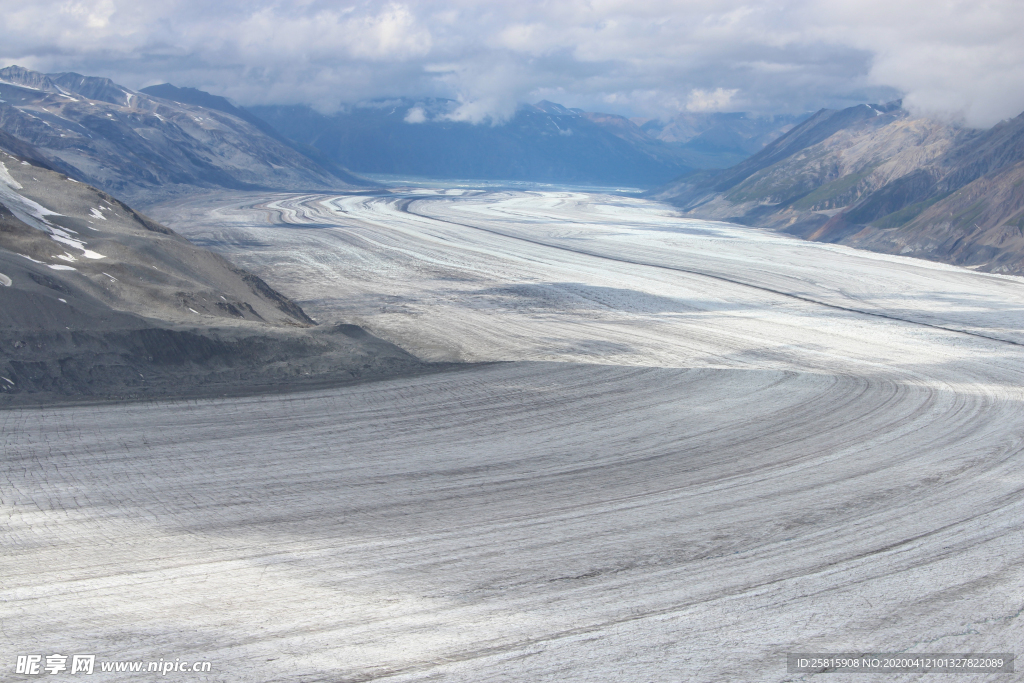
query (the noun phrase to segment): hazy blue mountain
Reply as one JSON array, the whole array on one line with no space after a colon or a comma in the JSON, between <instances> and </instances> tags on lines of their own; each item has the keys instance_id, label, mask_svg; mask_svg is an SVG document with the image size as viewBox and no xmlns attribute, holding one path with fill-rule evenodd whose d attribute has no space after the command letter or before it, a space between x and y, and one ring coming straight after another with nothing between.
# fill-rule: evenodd
<instances>
[{"instance_id":1,"label":"hazy blue mountain","mask_svg":"<svg viewBox=\"0 0 1024 683\"><path fill-rule=\"evenodd\" d=\"M729 113L683 112L666 121L634 119L644 133L661 141L678 145L689 154L690 165L696 168L725 168L733 165L760 151L767 145L787 132L809 115L793 115L757 116L741 112Z\"/></svg>"},{"instance_id":2,"label":"hazy blue mountain","mask_svg":"<svg viewBox=\"0 0 1024 683\"><path fill-rule=\"evenodd\" d=\"M418 100L399 99L358 104L332 115L324 115L304 106L257 106L249 109L291 140L316 149L326 157L358 173L411 175L441 178L472 178L650 186L667 180L693 168L724 167L762 148L764 139L785 132L788 123L778 120L759 127L743 115L692 115L700 128L691 140L660 139L656 136L672 123L642 122L643 126L623 117L568 108L548 101L522 106L509 121L497 125L464 123L448 118L458 103L441 99ZM748 136L738 131L755 128Z\"/></svg>"},{"instance_id":3,"label":"hazy blue mountain","mask_svg":"<svg viewBox=\"0 0 1024 683\"><path fill-rule=\"evenodd\" d=\"M547 111L538 107L522 107L509 122L501 125L475 124L443 119L455 103L444 100L399 100L359 105L327 117L305 106L264 106L249 109L292 140L311 147L357 173L414 175L438 178L467 178L610 184L651 185L660 183L690 168L666 145L642 148L612 133L575 111Z\"/></svg>"}]
</instances>

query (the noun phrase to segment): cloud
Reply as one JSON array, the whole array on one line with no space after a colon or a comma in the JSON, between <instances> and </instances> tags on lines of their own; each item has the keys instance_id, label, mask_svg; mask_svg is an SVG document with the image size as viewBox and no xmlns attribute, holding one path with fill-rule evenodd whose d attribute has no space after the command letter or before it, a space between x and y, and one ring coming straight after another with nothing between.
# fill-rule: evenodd
<instances>
[{"instance_id":1,"label":"cloud","mask_svg":"<svg viewBox=\"0 0 1024 683\"><path fill-rule=\"evenodd\" d=\"M403 120L408 123L424 123L427 119L424 109L421 107L414 107L409 110Z\"/></svg>"},{"instance_id":2,"label":"cloud","mask_svg":"<svg viewBox=\"0 0 1024 683\"><path fill-rule=\"evenodd\" d=\"M528 0L502 4L487 0L431 0L338 2L325 0L161 0L0 0L6 31L0 59L49 72L67 70L110 77L132 88L167 81L232 97L242 103L310 103L325 112L359 100L405 96L451 98L458 104L448 116L457 120L494 123L508 117L520 102L546 98L574 106L640 116L669 116L680 111L743 110L765 113L797 112L905 96L906 105L922 113L960 118L970 125L988 125L1024 111L1024 16L1018 0L778 0L770 3L745 0Z\"/></svg>"},{"instance_id":3,"label":"cloud","mask_svg":"<svg viewBox=\"0 0 1024 683\"><path fill-rule=\"evenodd\" d=\"M82 24L87 29L102 29L108 26L111 17L116 9L113 0L103 0L99 2L90 3L82 2L66 2L59 9L64 14L69 15Z\"/></svg>"},{"instance_id":4,"label":"cloud","mask_svg":"<svg viewBox=\"0 0 1024 683\"><path fill-rule=\"evenodd\" d=\"M730 109L733 99L739 91L736 89L728 89L718 88L713 91L697 89L692 90L687 100L686 110L696 112L703 112L726 111Z\"/></svg>"}]
</instances>

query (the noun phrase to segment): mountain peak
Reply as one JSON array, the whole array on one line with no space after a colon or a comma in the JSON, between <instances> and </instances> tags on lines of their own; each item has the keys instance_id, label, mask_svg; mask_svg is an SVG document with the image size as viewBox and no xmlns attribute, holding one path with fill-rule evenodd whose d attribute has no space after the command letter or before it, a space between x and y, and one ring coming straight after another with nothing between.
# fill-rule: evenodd
<instances>
[{"instance_id":1,"label":"mountain peak","mask_svg":"<svg viewBox=\"0 0 1024 683\"><path fill-rule=\"evenodd\" d=\"M58 90L52 80L45 74L27 69L17 65L13 65L0 70L0 80L4 81L10 84L48 92L57 92Z\"/></svg>"},{"instance_id":2,"label":"mountain peak","mask_svg":"<svg viewBox=\"0 0 1024 683\"><path fill-rule=\"evenodd\" d=\"M552 115L571 116L578 116L584 113L583 110L574 108L570 109L560 104L545 100L543 100L533 105L536 108L544 112Z\"/></svg>"},{"instance_id":3,"label":"mountain peak","mask_svg":"<svg viewBox=\"0 0 1024 683\"><path fill-rule=\"evenodd\" d=\"M109 78L84 76L73 72L60 73L47 75L51 80L62 92L69 91L91 100L100 101L121 106L131 106L131 99L137 93L117 84Z\"/></svg>"},{"instance_id":4,"label":"mountain peak","mask_svg":"<svg viewBox=\"0 0 1024 683\"><path fill-rule=\"evenodd\" d=\"M85 76L71 72L45 74L14 65L0 70L0 79L6 83L39 91L68 96L74 94L87 99L123 106L130 106L133 91L117 84L108 78Z\"/></svg>"}]
</instances>

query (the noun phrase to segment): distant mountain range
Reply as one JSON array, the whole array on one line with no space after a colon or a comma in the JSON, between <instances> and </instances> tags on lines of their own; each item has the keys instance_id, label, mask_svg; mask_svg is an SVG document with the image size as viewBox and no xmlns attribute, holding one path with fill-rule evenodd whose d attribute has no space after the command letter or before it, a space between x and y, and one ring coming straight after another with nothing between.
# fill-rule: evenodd
<instances>
[{"instance_id":1,"label":"distant mountain range","mask_svg":"<svg viewBox=\"0 0 1024 683\"><path fill-rule=\"evenodd\" d=\"M253 116L222 99L196 90L159 86L138 93L108 80L71 73L43 74L15 66L0 70L0 130L32 146L34 155L45 160L47 165L124 199L143 199L203 188L298 190L326 190L367 184L328 162L322 163Z\"/></svg>"},{"instance_id":2,"label":"distant mountain range","mask_svg":"<svg viewBox=\"0 0 1024 683\"><path fill-rule=\"evenodd\" d=\"M822 110L745 161L725 170L689 173L649 194L679 206L685 215L771 228L812 240L839 243L890 253L905 254L1003 273L1024 274L1024 114L984 131L912 116L896 102L885 105L861 105L842 110Z\"/></svg>"},{"instance_id":3,"label":"distant mountain range","mask_svg":"<svg viewBox=\"0 0 1024 683\"><path fill-rule=\"evenodd\" d=\"M144 203L208 189L333 192L371 185L347 170L434 177L640 185L664 181L681 170L702 165L647 194L676 204L685 215L772 228L804 238L932 259L1000 273L1024 275L1024 115L983 131L912 116L897 103L820 111L805 120L759 118L738 114L683 114L666 123L567 109L550 101L522 107L505 125L476 125L448 120L455 104L446 100L371 102L328 117L305 107L242 108L209 93L165 84L134 92L105 79L69 74L44 74L10 66L0 73L0 405L93 397L161 396L253 390L267 384L347 380L429 369L414 357L354 326L318 327L296 304L257 277L192 244L115 197Z\"/></svg>"},{"instance_id":4,"label":"distant mountain range","mask_svg":"<svg viewBox=\"0 0 1024 683\"><path fill-rule=\"evenodd\" d=\"M654 119L631 119L646 134L660 141L675 144L686 151L691 166L698 169L725 168L740 162L760 150L807 118L807 115L754 116L746 113L714 113L682 112L665 121Z\"/></svg>"},{"instance_id":5,"label":"distant mountain range","mask_svg":"<svg viewBox=\"0 0 1024 683\"><path fill-rule=\"evenodd\" d=\"M306 106L259 106L248 109L284 136L357 173L421 176L434 178L512 180L646 186L662 183L692 168L723 168L755 152L800 121L799 117L754 117L743 114L687 114L668 122L630 120L620 116L571 109L546 101L520 107L509 121L495 125L461 122L450 118L458 103L441 99L418 100L400 99L357 104L333 115L323 115Z\"/></svg>"},{"instance_id":6,"label":"distant mountain range","mask_svg":"<svg viewBox=\"0 0 1024 683\"><path fill-rule=\"evenodd\" d=\"M449 119L458 103L443 99L378 101L354 105L337 114L323 115L306 106L238 107L226 99L196 89L164 84L133 91L108 79L69 73L46 74L15 66L0 69L0 130L26 143L50 166L123 199L144 203L181 192L218 188L249 190L330 190L374 185L350 172L448 178L655 186L692 169L722 168L744 159L798 123L800 117L756 117L743 114L683 114L669 121L639 120L567 108L549 101L522 106L511 120L498 125L466 123Z\"/></svg>"},{"instance_id":7,"label":"distant mountain range","mask_svg":"<svg viewBox=\"0 0 1024 683\"><path fill-rule=\"evenodd\" d=\"M134 91L105 79L70 73L45 74L18 67L0 68L0 145L11 153L140 205L179 193L218 188L269 191L333 191L373 185L349 172L469 179L518 180L642 187L662 184L649 196L673 202L687 215L772 228L805 238L927 258L1003 273L1024 274L1024 115L983 131L912 116L898 102L819 111L808 118L685 112L668 121L635 119L568 108L548 101L522 106L506 124L474 124L451 120L457 103L447 100L398 100L359 104L329 116L301 106L238 107L225 99L198 90L166 84Z\"/></svg>"}]
</instances>

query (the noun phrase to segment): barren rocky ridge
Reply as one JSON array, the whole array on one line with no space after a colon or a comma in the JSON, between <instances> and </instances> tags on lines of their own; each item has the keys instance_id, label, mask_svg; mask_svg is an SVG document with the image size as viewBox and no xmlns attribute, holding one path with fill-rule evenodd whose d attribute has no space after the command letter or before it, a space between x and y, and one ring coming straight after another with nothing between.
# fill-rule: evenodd
<instances>
[{"instance_id":1,"label":"barren rocky ridge","mask_svg":"<svg viewBox=\"0 0 1024 683\"><path fill-rule=\"evenodd\" d=\"M1020 189L1024 171L1024 114L983 131L910 115L895 102L888 105L863 105L840 111L822 110L748 160L728 170L689 175L652 193L681 207L686 215L706 217L781 230L805 238L944 261L995 272L1024 274L1024 195Z\"/></svg>"},{"instance_id":2,"label":"barren rocky ridge","mask_svg":"<svg viewBox=\"0 0 1024 683\"><path fill-rule=\"evenodd\" d=\"M131 203L209 188L318 190L368 185L336 167L327 168L221 98L211 98L203 107L186 91L157 90L175 99L134 91L106 79L70 73L44 74L13 66L0 71L0 130L34 146L49 165Z\"/></svg>"},{"instance_id":3,"label":"barren rocky ridge","mask_svg":"<svg viewBox=\"0 0 1024 683\"><path fill-rule=\"evenodd\" d=\"M91 398L120 398L244 391L247 386L291 385L303 381L342 381L421 368L410 355L351 326L318 328L298 305L269 286L263 279L192 243L105 193L44 166L41 160L12 154L0 147L0 404ZM30 145L15 145L22 153L33 153Z\"/></svg>"}]
</instances>

